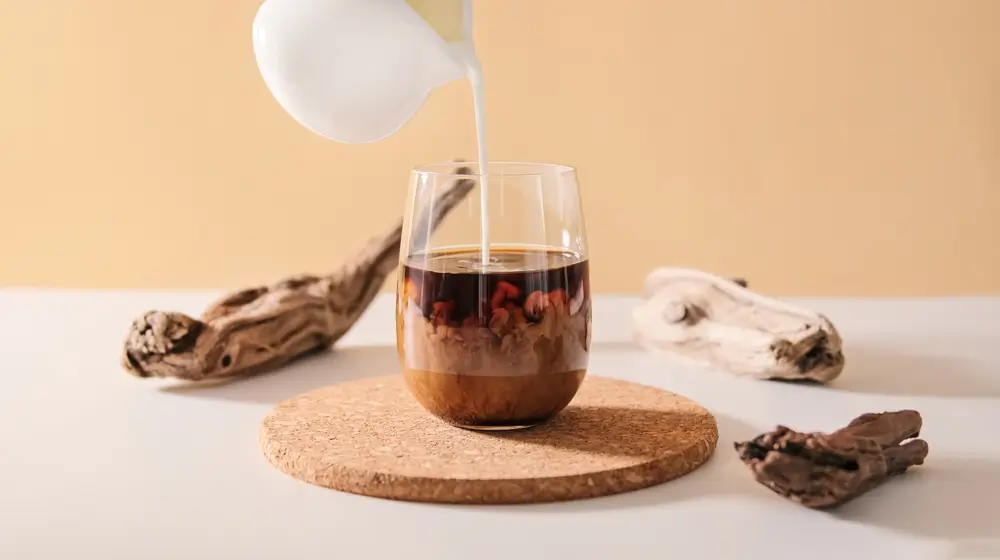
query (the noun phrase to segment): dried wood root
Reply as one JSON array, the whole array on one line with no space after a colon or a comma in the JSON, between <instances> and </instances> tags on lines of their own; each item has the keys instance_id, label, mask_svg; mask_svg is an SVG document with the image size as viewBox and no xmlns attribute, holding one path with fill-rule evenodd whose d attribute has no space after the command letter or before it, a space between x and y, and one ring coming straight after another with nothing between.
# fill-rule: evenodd
<instances>
[{"instance_id":1,"label":"dried wood root","mask_svg":"<svg viewBox=\"0 0 1000 560\"><path fill-rule=\"evenodd\" d=\"M928 444L917 437L922 426L921 415L912 409L903 411L865 414L853 420L846 427L831 433L800 433L783 426L749 441L735 443L735 448L758 482L780 495L809 508L825 508L845 503L861 495L912 466L921 465L928 454Z\"/></svg>"},{"instance_id":2,"label":"dried wood root","mask_svg":"<svg viewBox=\"0 0 1000 560\"><path fill-rule=\"evenodd\" d=\"M820 313L790 305L776 299L765 297L748 289L745 280L724 278L697 270L665 267L653 270L646 278L644 301L632 311L633 327L637 343L648 350L670 354L737 375L761 379L806 380L824 383L836 378L842 371L845 363L841 337L832 323Z\"/></svg>"},{"instance_id":3,"label":"dried wood root","mask_svg":"<svg viewBox=\"0 0 1000 560\"><path fill-rule=\"evenodd\" d=\"M249 288L231 294L210 306L198 319L177 312L149 311L134 319L125 342L122 364L129 373L142 378L174 378L193 381L250 375L275 369L305 354L328 348L348 332L372 302L389 274L397 267L403 226L401 222L386 234L374 238L353 258L332 274L321 276L304 275L288 278L273 285ZM460 179L432 203L420 223L415 224L414 237L429 236L441 221L474 187L473 180ZM460 167L457 174L469 174L469 168Z\"/></svg>"}]
</instances>

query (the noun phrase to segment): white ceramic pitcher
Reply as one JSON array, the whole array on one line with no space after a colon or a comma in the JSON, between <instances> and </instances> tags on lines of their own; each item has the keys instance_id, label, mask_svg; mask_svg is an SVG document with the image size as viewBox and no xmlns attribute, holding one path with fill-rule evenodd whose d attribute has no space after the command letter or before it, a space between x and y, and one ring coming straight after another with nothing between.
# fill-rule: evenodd
<instances>
[{"instance_id":1,"label":"white ceramic pitcher","mask_svg":"<svg viewBox=\"0 0 1000 560\"><path fill-rule=\"evenodd\" d=\"M417 112L433 89L479 70L471 37L471 0L264 0L253 23L253 45L258 67L265 83L279 104L300 124L318 134L335 141L354 143L374 142L386 138L398 130Z\"/></svg>"}]
</instances>

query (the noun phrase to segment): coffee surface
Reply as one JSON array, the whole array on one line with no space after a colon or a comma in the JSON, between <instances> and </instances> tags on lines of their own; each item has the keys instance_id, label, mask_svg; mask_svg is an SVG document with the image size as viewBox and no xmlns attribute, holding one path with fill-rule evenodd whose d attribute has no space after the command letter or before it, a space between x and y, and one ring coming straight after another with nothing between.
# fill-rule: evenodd
<instances>
[{"instance_id":1,"label":"coffee surface","mask_svg":"<svg viewBox=\"0 0 1000 560\"><path fill-rule=\"evenodd\" d=\"M543 421L563 409L577 392L587 367L590 340L591 312L587 261L574 253L539 249L492 248L489 263L484 265L479 250L457 250L412 256L402 267L397 303L397 342L407 382L419 403L447 421L472 427L526 425Z\"/></svg>"}]
</instances>

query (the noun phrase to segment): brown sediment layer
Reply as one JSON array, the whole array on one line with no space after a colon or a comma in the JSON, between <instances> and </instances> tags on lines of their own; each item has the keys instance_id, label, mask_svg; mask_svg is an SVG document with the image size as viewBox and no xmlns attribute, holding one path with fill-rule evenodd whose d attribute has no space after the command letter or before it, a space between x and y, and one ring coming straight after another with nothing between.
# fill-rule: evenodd
<instances>
[{"instance_id":1,"label":"brown sediment layer","mask_svg":"<svg viewBox=\"0 0 1000 560\"><path fill-rule=\"evenodd\" d=\"M491 428L528 426L547 421L566 407L576 394L585 376L585 370L515 376L497 376L463 375L408 369L403 370L407 385L416 400L432 414L450 423L468 427Z\"/></svg>"}]
</instances>

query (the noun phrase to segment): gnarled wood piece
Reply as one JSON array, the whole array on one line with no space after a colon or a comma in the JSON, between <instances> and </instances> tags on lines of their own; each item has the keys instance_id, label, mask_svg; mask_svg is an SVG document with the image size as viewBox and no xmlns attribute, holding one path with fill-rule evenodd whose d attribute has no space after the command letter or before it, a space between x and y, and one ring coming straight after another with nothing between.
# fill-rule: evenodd
<instances>
[{"instance_id":1,"label":"gnarled wood piece","mask_svg":"<svg viewBox=\"0 0 1000 560\"><path fill-rule=\"evenodd\" d=\"M760 295L747 288L745 281L727 279L693 269L663 267L653 270L646 279L644 301L633 310L633 330L638 344L650 351L667 353L734 374L762 379L808 380L824 383L836 378L845 366L841 337L831 322L821 314Z\"/></svg>"},{"instance_id":2,"label":"gnarled wood piece","mask_svg":"<svg viewBox=\"0 0 1000 560\"><path fill-rule=\"evenodd\" d=\"M214 303L197 319L178 312L149 311L134 319L125 342L122 363L126 370L136 376L200 380L248 375L277 368L302 355L330 347L352 327L372 302L387 277L397 267L402 231L401 223L385 234L374 238L353 258L332 274L321 276L302 275L288 278L273 285L253 287L236 292ZM421 223L415 224L414 235L429 235L446 215L470 192L474 185L470 179L460 179L431 204ZM458 174L468 174L470 169L463 167L457 170Z\"/></svg>"},{"instance_id":3,"label":"gnarled wood piece","mask_svg":"<svg viewBox=\"0 0 1000 560\"><path fill-rule=\"evenodd\" d=\"M922 426L921 414L913 410L865 414L855 419L844 428L829 434L817 433L800 433L783 426L747 442L738 442L734 445L742 461L747 465L757 481L778 494L810 508L826 508L850 501L886 481L889 477L905 472L909 467L922 464L928 453L928 445L924 440L916 439Z\"/></svg>"}]
</instances>

